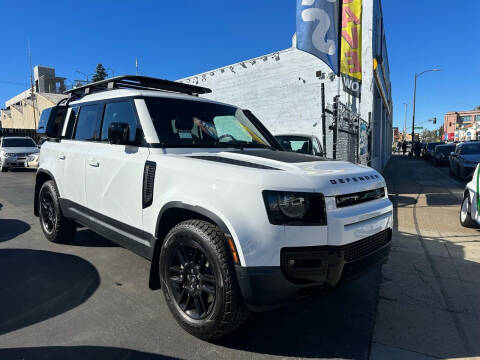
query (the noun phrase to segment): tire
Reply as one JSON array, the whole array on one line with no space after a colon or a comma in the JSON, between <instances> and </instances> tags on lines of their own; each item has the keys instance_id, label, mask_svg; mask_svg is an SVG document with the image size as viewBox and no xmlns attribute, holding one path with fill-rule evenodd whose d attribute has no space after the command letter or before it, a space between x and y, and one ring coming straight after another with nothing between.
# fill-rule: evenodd
<instances>
[{"instance_id":1,"label":"tire","mask_svg":"<svg viewBox=\"0 0 480 360\"><path fill-rule=\"evenodd\" d=\"M475 223L471 217L471 206L470 195L466 194L462 202L460 210L460 217L459 215L461 225L468 228L476 228L477 224Z\"/></svg>"},{"instance_id":2,"label":"tire","mask_svg":"<svg viewBox=\"0 0 480 360\"><path fill-rule=\"evenodd\" d=\"M52 180L44 182L39 192L39 203L38 201L40 223L43 233L48 240L54 243L67 243L75 236L76 226L74 222L64 217L60 205L58 192Z\"/></svg>"},{"instance_id":3,"label":"tire","mask_svg":"<svg viewBox=\"0 0 480 360\"><path fill-rule=\"evenodd\" d=\"M449 164L449 174L453 176L454 174L452 170L451 164Z\"/></svg>"},{"instance_id":4,"label":"tire","mask_svg":"<svg viewBox=\"0 0 480 360\"><path fill-rule=\"evenodd\" d=\"M214 340L224 336L233 331L245 322L248 316L248 311L243 301L236 277L232 258L230 253L227 249L225 235L216 225L200 220L188 220L177 225L168 233L162 246L159 262L160 276L162 290L169 308L179 325L192 335L204 340Z\"/></svg>"}]
</instances>

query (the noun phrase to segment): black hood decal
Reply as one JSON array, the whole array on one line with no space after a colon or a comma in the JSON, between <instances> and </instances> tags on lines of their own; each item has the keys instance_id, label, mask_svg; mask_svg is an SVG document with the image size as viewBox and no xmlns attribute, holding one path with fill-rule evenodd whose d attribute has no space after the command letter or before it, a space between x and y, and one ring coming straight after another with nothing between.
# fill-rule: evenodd
<instances>
[{"instance_id":1,"label":"black hood decal","mask_svg":"<svg viewBox=\"0 0 480 360\"><path fill-rule=\"evenodd\" d=\"M233 151L232 153L259 157L286 163L295 163L310 162L324 161L328 160L324 158L306 154L292 152L282 151L265 150L260 150Z\"/></svg>"},{"instance_id":2,"label":"black hood decal","mask_svg":"<svg viewBox=\"0 0 480 360\"><path fill-rule=\"evenodd\" d=\"M190 156L188 157L202 160L213 161L227 164L247 167L268 170L282 170L276 168L259 164L233 159L217 156L212 156L206 155L208 156Z\"/></svg>"}]
</instances>

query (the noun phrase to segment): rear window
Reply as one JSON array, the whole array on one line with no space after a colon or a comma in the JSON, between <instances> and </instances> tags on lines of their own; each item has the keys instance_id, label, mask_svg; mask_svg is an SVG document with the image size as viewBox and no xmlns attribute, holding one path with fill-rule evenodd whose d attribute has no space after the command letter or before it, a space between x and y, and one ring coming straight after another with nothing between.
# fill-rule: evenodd
<instances>
[{"instance_id":1,"label":"rear window","mask_svg":"<svg viewBox=\"0 0 480 360\"><path fill-rule=\"evenodd\" d=\"M455 146L437 146L436 151L439 153L446 154L444 155L450 154L450 153L455 151Z\"/></svg>"},{"instance_id":2,"label":"rear window","mask_svg":"<svg viewBox=\"0 0 480 360\"><path fill-rule=\"evenodd\" d=\"M31 139L27 138L23 139L24 138L7 138L3 139L3 147L36 147L36 146L35 142Z\"/></svg>"}]
</instances>

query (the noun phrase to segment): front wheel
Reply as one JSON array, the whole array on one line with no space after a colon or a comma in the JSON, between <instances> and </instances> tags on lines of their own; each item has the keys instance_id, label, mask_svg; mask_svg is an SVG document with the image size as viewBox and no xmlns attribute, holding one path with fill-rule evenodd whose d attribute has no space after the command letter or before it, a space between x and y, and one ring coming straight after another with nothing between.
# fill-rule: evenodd
<instances>
[{"instance_id":1,"label":"front wheel","mask_svg":"<svg viewBox=\"0 0 480 360\"><path fill-rule=\"evenodd\" d=\"M39 192L39 213L41 228L46 238L50 241L56 243L66 243L72 239L76 230L76 226L74 222L63 216L59 201L59 196L54 183L50 180L45 182L42 186Z\"/></svg>"},{"instance_id":2,"label":"front wheel","mask_svg":"<svg viewBox=\"0 0 480 360\"><path fill-rule=\"evenodd\" d=\"M469 194L466 194L463 199L460 211L460 221L461 225L468 228L472 228L476 227L476 224L471 217L471 203Z\"/></svg>"},{"instance_id":3,"label":"front wheel","mask_svg":"<svg viewBox=\"0 0 480 360\"><path fill-rule=\"evenodd\" d=\"M247 319L248 311L244 304L236 278L232 258L226 247L226 240L223 233L217 226L201 220L189 220L176 225L167 235L161 250L159 267L162 289L167 303L177 322L187 331L193 335L205 340L212 340L217 339L237 329Z\"/></svg>"}]
</instances>

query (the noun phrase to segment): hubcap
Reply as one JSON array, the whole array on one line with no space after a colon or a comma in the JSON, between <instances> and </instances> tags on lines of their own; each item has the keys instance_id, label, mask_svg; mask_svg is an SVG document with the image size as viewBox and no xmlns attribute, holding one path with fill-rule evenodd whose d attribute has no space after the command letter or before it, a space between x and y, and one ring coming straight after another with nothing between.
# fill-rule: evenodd
<instances>
[{"instance_id":1,"label":"hubcap","mask_svg":"<svg viewBox=\"0 0 480 360\"><path fill-rule=\"evenodd\" d=\"M55 228L57 219L53 199L50 193L44 192L40 200L40 213L42 224L44 229L48 234L52 233Z\"/></svg>"},{"instance_id":2,"label":"hubcap","mask_svg":"<svg viewBox=\"0 0 480 360\"><path fill-rule=\"evenodd\" d=\"M211 262L200 247L193 245L181 244L175 249L168 268L169 284L174 296L174 299L181 311L191 318L197 320L205 319L211 312L215 303L216 287L216 282Z\"/></svg>"},{"instance_id":3,"label":"hubcap","mask_svg":"<svg viewBox=\"0 0 480 360\"><path fill-rule=\"evenodd\" d=\"M462 204L461 213L461 218L462 222L466 222L465 221L467 217L468 211L468 198L465 198Z\"/></svg>"}]
</instances>

